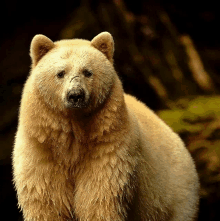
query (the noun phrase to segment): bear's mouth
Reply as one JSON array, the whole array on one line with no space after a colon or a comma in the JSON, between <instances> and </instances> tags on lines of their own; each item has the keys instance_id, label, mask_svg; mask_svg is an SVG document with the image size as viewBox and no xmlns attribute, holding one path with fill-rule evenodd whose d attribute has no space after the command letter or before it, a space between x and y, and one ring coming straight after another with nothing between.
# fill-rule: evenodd
<instances>
[{"instance_id":1,"label":"bear's mouth","mask_svg":"<svg viewBox=\"0 0 220 221\"><path fill-rule=\"evenodd\" d=\"M68 92L66 97L67 103L67 107L70 108L82 108L87 106L87 103L85 98L85 94L84 90L80 88L81 89L74 89Z\"/></svg>"}]
</instances>

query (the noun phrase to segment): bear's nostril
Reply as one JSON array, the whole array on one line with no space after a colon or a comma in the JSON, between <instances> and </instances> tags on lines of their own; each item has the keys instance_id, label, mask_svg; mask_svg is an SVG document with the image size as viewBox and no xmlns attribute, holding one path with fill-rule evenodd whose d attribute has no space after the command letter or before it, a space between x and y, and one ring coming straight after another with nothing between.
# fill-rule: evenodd
<instances>
[{"instance_id":1,"label":"bear's nostril","mask_svg":"<svg viewBox=\"0 0 220 221\"><path fill-rule=\"evenodd\" d=\"M80 95L76 95L72 94L70 96L69 94L68 100L71 102L75 103L79 101L82 97L81 93Z\"/></svg>"}]
</instances>

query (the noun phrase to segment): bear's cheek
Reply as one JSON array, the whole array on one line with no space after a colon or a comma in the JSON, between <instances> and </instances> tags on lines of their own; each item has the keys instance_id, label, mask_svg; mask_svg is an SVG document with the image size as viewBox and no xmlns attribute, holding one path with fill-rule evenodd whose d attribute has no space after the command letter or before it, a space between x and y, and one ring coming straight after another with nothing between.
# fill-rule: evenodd
<instances>
[{"instance_id":1,"label":"bear's cheek","mask_svg":"<svg viewBox=\"0 0 220 221\"><path fill-rule=\"evenodd\" d=\"M58 86L56 86L52 87L47 89L49 90L45 91L45 99L52 107L60 109L63 109L62 91L62 88Z\"/></svg>"},{"instance_id":2,"label":"bear's cheek","mask_svg":"<svg viewBox=\"0 0 220 221\"><path fill-rule=\"evenodd\" d=\"M48 76L44 75L46 76L41 77L39 81L37 82L37 86L41 95L43 98L44 102L48 104L52 107L54 108L62 109L62 97L63 85L58 83L54 78L53 76L47 75Z\"/></svg>"},{"instance_id":3,"label":"bear's cheek","mask_svg":"<svg viewBox=\"0 0 220 221\"><path fill-rule=\"evenodd\" d=\"M99 80L97 80L97 79L93 81L93 84L88 86L88 90L90 95L90 99L91 105L95 108L97 107L104 102L105 98L105 91L102 84L101 84Z\"/></svg>"},{"instance_id":4,"label":"bear's cheek","mask_svg":"<svg viewBox=\"0 0 220 221\"><path fill-rule=\"evenodd\" d=\"M91 89L87 87L84 88L85 96L85 102L87 105L89 101L91 96Z\"/></svg>"}]
</instances>

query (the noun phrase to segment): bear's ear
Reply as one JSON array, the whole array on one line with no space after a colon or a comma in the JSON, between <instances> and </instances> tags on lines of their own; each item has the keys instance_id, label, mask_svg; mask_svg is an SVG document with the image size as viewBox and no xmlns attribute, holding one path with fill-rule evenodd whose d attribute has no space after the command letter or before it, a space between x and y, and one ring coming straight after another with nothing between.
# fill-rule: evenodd
<instances>
[{"instance_id":1,"label":"bear's ear","mask_svg":"<svg viewBox=\"0 0 220 221\"><path fill-rule=\"evenodd\" d=\"M100 51L104 54L105 54L108 59L112 62L113 62L114 45L114 43L113 38L111 34L107 32L102 32L92 39L91 44L94 47Z\"/></svg>"},{"instance_id":2,"label":"bear's ear","mask_svg":"<svg viewBox=\"0 0 220 221\"><path fill-rule=\"evenodd\" d=\"M32 62L33 66L36 66L40 59L50 50L55 46L53 42L50 39L43 35L35 35L35 36L32 40L30 50L30 55L32 59Z\"/></svg>"}]
</instances>

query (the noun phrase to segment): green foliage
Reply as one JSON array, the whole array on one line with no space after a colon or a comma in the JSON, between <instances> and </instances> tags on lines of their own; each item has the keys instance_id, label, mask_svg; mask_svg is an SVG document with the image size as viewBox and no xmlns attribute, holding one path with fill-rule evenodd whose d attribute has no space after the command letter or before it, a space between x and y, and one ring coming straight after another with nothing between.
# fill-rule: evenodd
<instances>
[{"instance_id":1,"label":"green foliage","mask_svg":"<svg viewBox=\"0 0 220 221\"><path fill-rule=\"evenodd\" d=\"M193 133L200 132L206 128L207 123L215 120L220 119L220 97L216 96L217 97L208 97L200 96L194 99L182 99L177 102L177 106L180 106L180 108L175 108L177 109L159 111L158 114L171 128L178 133L187 132Z\"/></svg>"}]
</instances>

